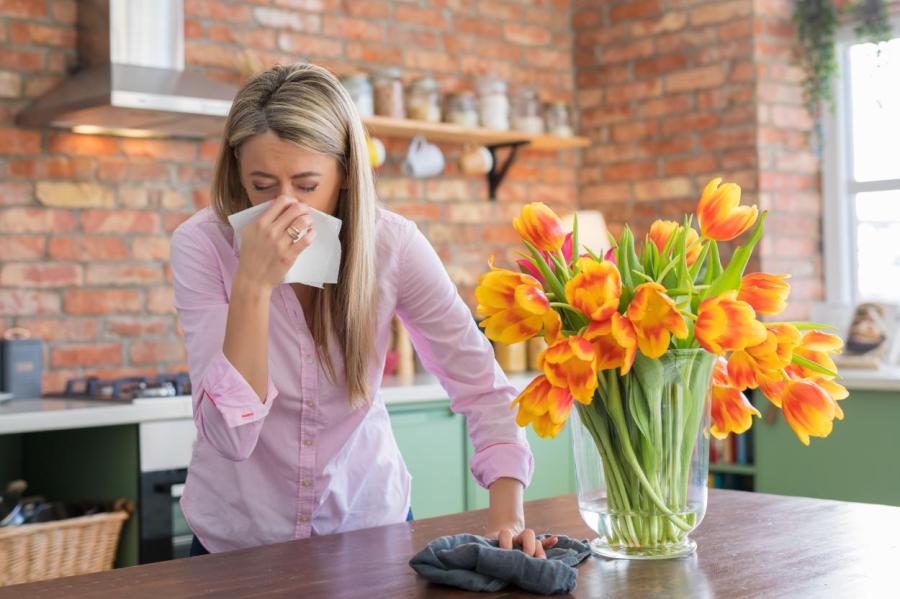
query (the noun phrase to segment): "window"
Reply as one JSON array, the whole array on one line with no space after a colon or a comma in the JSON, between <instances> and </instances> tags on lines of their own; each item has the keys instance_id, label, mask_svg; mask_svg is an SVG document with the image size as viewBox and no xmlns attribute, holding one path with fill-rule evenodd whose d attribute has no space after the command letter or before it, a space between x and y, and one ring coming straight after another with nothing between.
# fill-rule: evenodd
<instances>
[{"instance_id":1,"label":"window","mask_svg":"<svg viewBox=\"0 0 900 599\"><path fill-rule=\"evenodd\" d=\"M850 28L839 37L837 48L841 76L836 82L834 111L825 110L825 153L823 157L823 187L825 195L825 261L827 300L832 303L849 304L870 300L900 303L900 36L879 45L857 43Z\"/></svg>"}]
</instances>

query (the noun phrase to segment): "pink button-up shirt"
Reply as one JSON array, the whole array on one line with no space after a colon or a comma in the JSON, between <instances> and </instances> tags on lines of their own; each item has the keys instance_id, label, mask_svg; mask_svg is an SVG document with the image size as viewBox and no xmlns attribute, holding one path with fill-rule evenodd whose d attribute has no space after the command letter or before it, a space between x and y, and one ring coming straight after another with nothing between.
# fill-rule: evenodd
<instances>
[{"instance_id":1,"label":"pink button-up shirt","mask_svg":"<svg viewBox=\"0 0 900 599\"><path fill-rule=\"evenodd\" d=\"M450 396L452 410L465 414L475 451L470 466L476 481L486 487L500 477L512 477L528 485L534 465L523 431L516 426L510 405L515 393L432 247L411 221L379 207L376 222L378 299L376 343L370 371L371 405L355 410L350 409L345 381L330 382L318 362L313 341L299 302L288 284L279 285L272 294L270 307L267 398L264 404L222 352L232 278L238 264L231 228L218 221L211 209L203 209L180 226L173 235L171 260L175 292L175 304L184 334L193 389L193 413L198 432L181 505L192 530L209 551L217 552L405 521L410 505L410 477L395 441L380 387L393 313L397 314L409 331L422 364L439 379ZM334 352L336 371L342 372L342 359Z\"/></svg>"}]
</instances>

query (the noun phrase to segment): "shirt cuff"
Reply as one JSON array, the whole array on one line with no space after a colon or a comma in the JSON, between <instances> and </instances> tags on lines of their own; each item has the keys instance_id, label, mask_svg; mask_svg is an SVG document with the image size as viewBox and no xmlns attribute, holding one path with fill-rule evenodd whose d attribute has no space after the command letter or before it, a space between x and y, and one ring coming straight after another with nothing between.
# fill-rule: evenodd
<instances>
[{"instance_id":1,"label":"shirt cuff","mask_svg":"<svg viewBox=\"0 0 900 599\"><path fill-rule=\"evenodd\" d=\"M533 456L527 444L523 443L496 443L479 450L471 459L471 471L477 483L482 487L487 488L500 477L507 477L517 479L527 488L531 481L533 473Z\"/></svg>"},{"instance_id":2,"label":"shirt cuff","mask_svg":"<svg viewBox=\"0 0 900 599\"><path fill-rule=\"evenodd\" d=\"M233 428L262 419L269 413L273 400L278 393L269 372L267 384L266 402L261 403L257 394L239 371L232 364L220 350L207 366L198 391L200 401L210 401L222 415L227 425Z\"/></svg>"}]
</instances>

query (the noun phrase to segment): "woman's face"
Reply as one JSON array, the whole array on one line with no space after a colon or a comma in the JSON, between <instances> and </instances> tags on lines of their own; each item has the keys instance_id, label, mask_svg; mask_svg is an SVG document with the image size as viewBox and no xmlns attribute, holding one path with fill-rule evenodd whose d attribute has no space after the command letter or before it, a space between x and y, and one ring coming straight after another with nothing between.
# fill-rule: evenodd
<instances>
[{"instance_id":1,"label":"woman's face","mask_svg":"<svg viewBox=\"0 0 900 599\"><path fill-rule=\"evenodd\" d=\"M281 139L271 131L249 137L240 147L238 154L241 182L253 206L288 194L313 208L328 214L334 214L344 178L338 167L338 163L333 157L301 149L292 143Z\"/></svg>"}]
</instances>

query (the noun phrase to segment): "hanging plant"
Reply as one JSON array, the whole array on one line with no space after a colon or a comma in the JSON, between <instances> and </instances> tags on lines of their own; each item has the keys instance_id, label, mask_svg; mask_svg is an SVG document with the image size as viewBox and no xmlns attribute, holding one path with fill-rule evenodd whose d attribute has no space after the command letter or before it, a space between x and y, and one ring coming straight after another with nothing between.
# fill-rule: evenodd
<instances>
[{"instance_id":1,"label":"hanging plant","mask_svg":"<svg viewBox=\"0 0 900 599\"><path fill-rule=\"evenodd\" d=\"M835 38L839 22L840 12L848 12L856 23L855 32L860 41L876 43L888 40L891 36L891 26L884 0L858 0L840 10L835 4L835 0L795 0L792 20L802 49L800 58L805 74L803 85L808 111L817 121L822 103L832 104L832 81L838 70L835 52Z\"/></svg>"}]
</instances>

